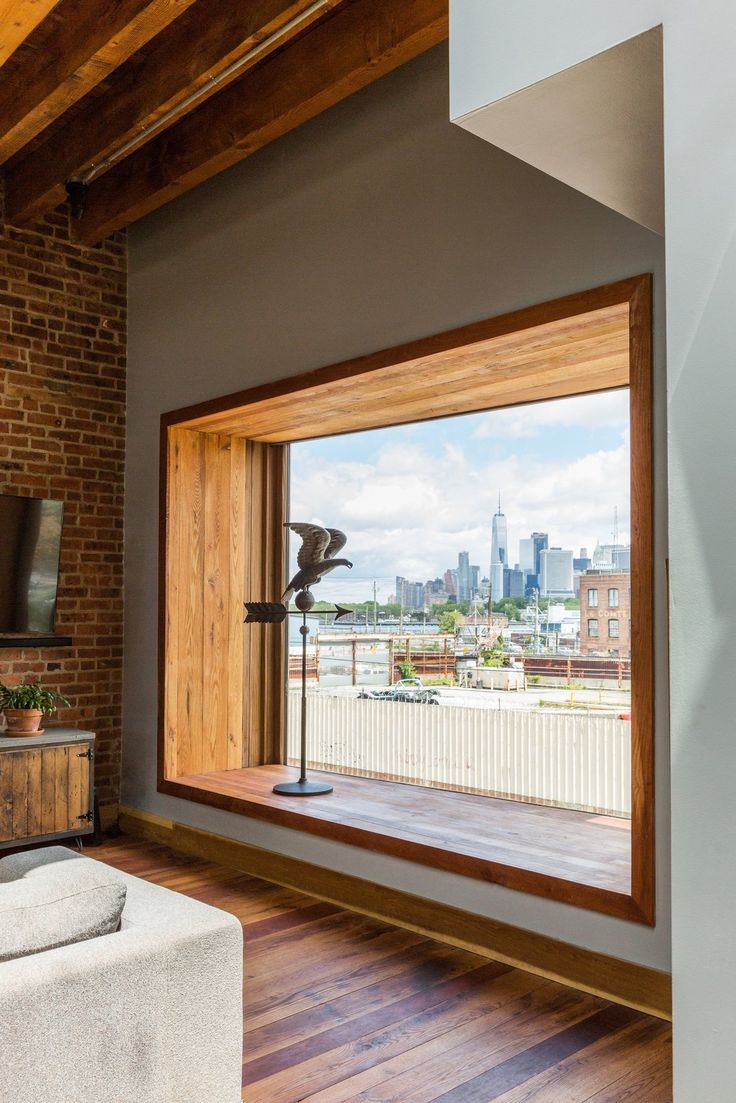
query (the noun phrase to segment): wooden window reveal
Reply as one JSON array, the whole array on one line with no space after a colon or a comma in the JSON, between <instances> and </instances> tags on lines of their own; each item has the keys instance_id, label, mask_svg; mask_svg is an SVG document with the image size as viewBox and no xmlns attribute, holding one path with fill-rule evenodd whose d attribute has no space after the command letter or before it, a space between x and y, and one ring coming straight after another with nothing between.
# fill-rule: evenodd
<instances>
[{"instance_id":1,"label":"wooden window reveal","mask_svg":"<svg viewBox=\"0 0 736 1103\"><path fill-rule=\"evenodd\" d=\"M159 676L159 788L164 792L224 807L222 796L207 789L206 774L284 763L285 626L243 626L243 600L277 600L284 587L288 446L289 442L627 386L631 397L632 630L632 825L631 896L607 900L603 891L591 905L582 885L577 900L574 883L561 890L553 878L545 885L514 868L505 869L503 884L652 924L654 912L653 765L653 643L651 323L651 276L644 275L553 301L164 415L162 419ZM324 834L302 802L298 816L270 806L266 790L256 799L230 798L227 808ZM356 831L353 843L366 846L365 832ZM434 863L447 870L450 855ZM467 872L459 855L457 872Z\"/></svg>"}]
</instances>

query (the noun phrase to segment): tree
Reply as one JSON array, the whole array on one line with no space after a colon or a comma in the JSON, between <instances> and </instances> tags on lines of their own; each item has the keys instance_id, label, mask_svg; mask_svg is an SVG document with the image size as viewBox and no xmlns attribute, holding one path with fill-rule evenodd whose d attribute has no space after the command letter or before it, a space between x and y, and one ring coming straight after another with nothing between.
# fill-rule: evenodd
<instances>
[{"instance_id":1,"label":"tree","mask_svg":"<svg viewBox=\"0 0 736 1103\"><path fill-rule=\"evenodd\" d=\"M526 607L526 603L524 599L504 598L493 604L493 612L506 616L510 620L517 620L521 608ZM523 601L524 605L518 605L519 601Z\"/></svg>"},{"instance_id":2,"label":"tree","mask_svg":"<svg viewBox=\"0 0 736 1103\"><path fill-rule=\"evenodd\" d=\"M502 636L499 635L492 645L482 648L480 652L484 667L500 667L508 665L509 661L505 653Z\"/></svg>"},{"instance_id":3,"label":"tree","mask_svg":"<svg viewBox=\"0 0 736 1103\"><path fill-rule=\"evenodd\" d=\"M451 610L445 610L440 613L438 619L438 627L440 633L455 634L459 626L463 621L465 617L456 609Z\"/></svg>"}]
</instances>

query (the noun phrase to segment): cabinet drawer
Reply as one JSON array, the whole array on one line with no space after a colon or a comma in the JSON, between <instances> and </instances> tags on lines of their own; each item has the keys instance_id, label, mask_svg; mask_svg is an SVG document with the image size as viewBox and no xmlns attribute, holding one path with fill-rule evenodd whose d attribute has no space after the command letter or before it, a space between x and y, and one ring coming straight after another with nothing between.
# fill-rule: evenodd
<instances>
[{"instance_id":1,"label":"cabinet drawer","mask_svg":"<svg viewBox=\"0 0 736 1103\"><path fill-rule=\"evenodd\" d=\"M90 827L82 817L90 808L90 760L87 756L92 744L76 742L72 744L0 752L0 843L72 831L84 832Z\"/></svg>"}]
</instances>

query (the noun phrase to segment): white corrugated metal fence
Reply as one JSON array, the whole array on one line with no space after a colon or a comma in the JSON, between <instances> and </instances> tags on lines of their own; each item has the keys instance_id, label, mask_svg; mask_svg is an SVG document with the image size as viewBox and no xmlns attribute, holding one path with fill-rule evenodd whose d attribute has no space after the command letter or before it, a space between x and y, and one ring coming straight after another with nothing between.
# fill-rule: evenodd
<instances>
[{"instance_id":1,"label":"white corrugated metal fence","mask_svg":"<svg viewBox=\"0 0 736 1103\"><path fill-rule=\"evenodd\" d=\"M422 783L473 790L621 816L630 815L630 722L611 717L525 710L495 710L380 701L315 694L309 696L309 762L315 767L371 776L380 775ZM289 694L289 762L298 758L299 728L299 694Z\"/></svg>"}]
</instances>

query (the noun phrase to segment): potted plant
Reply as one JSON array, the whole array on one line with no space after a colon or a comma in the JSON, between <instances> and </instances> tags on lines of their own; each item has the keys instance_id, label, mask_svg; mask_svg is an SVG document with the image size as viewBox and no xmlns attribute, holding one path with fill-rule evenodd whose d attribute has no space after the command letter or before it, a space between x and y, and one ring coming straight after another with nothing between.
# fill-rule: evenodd
<instances>
[{"instance_id":1,"label":"potted plant","mask_svg":"<svg viewBox=\"0 0 736 1103\"><path fill-rule=\"evenodd\" d=\"M69 701L62 695L55 691L44 688L39 682L28 682L9 687L0 681L0 709L4 712L7 723L7 735L31 735L39 733L42 716L54 713L59 704L69 705Z\"/></svg>"}]
</instances>

